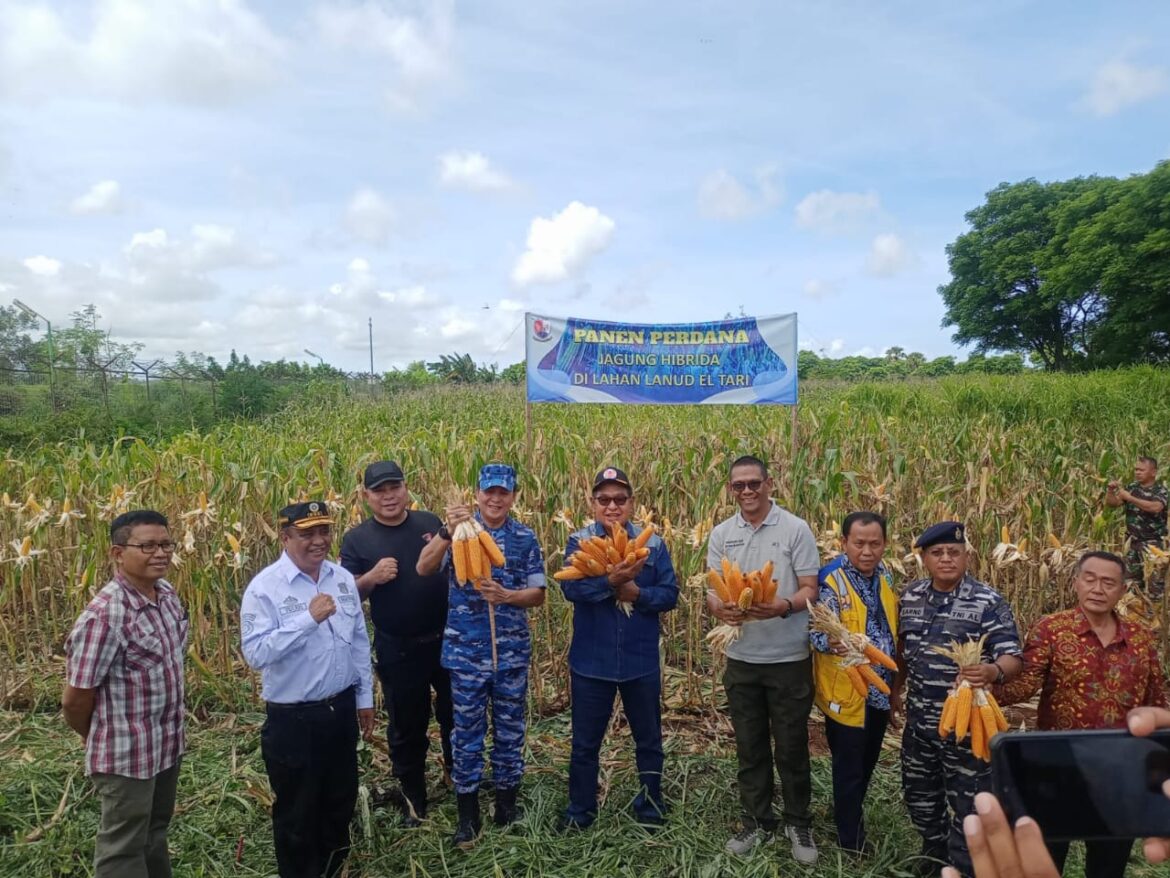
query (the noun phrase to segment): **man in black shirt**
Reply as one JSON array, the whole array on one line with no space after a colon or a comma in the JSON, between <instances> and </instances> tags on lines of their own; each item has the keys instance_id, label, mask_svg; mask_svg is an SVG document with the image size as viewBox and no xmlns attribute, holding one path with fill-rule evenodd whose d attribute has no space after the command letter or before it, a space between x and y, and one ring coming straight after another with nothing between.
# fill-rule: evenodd
<instances>
[{"instance_id":1,"label":"man in black shirt","mask_svg":"<svg viewBox=\"0 0 1170 878\"><path fill-rule=\"evenodd\" d=\"M370 613L375 628L374 641L377 671L382 683L389 718L388 738L392 767L407 802L405 822L414 826L427 812L425 769L433 691L446 775L452 766L450 737L453 721L449 674L440 664L441 646L447 611L447 584L443 572L421 577L415 570L422 548L444 528L440 519L430 512L410 509L404 473L395 461L382 461L370 464L363 475L364 497L374 515L346 533L341 543L340 564L355 576L360 595L369 599Z\"/></svg>"}]
</instances>

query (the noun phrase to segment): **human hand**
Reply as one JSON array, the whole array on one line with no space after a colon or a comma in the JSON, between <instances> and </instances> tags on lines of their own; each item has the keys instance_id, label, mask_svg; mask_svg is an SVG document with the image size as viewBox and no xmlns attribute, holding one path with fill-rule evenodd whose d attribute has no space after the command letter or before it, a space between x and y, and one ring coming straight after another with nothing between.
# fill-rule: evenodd
<instances>
[{"instance_id":1,"label":"human hand","mask_svg":"<svg viewBox=\"0 0 1170 878\"><path fill-rule=\"evenodd\" d=\"M766 619L784 616L793 613L793 606L791 600L785 597L776 597L771 604L753 604L745 611L745 615L753 619Z\"/></svg>"},{"instance_id":2,"label":"human hand","mask_svg":"<svg viewBox=\"0 0 1170 878\"><path fill-rule=\"evenodd\" d=\"M491 579L485 579L479 581L476 586L481 596L490 604L494 606L509 603L511 591L503 587L501 583Z\"/></svg>"},{"instance_id":3,"label":"human hand","mask_svg":"<svg viewBox=\"0 0 1170 878\"><path fill-rule=\"evenodd\" d=\"M359 726L363 739L367 742L371 742L373 738L373 732L375 720L375 714L373 708L359 708L357 711Z\"/></svg>"},{"instance_id":4,"label":"human hand","mask_svg":"<svg viewBox=\"0 0 1170 878\"><path fill-rule=\"evenodd\" d=\"M833 638L829 638L828 643L830 652L835 655L840 656L844 656L849 652L849 648L840 641Z\"/></svg>"},{"instance_id":5,"label":"human hand","mask_svg":"<svg viewBox=\"0 0 1170 878\"><path fill-rule=\"evenodd\" d=\"M375 585L380 585L390 581L396 578L398 570L398 563L396 559L392 557L384 557L378 561L370 571L366 574L366 578Z\"/></svg>"},{"instance_id":6,"label":"human hand","mask_svg":"<svg viewBox=\"0 0 1170 878\"><path fill-rule=\"evenodd\" d=\"M991 793L981 792L975 796L976 813L964 818L963 828L973 865L975 878L1061 878L1045 844L1038 824L1030 818L1024 817L1017 821L1013 832L997 799ZM960 872L949 866L942 870L942 878L960 878Z\"/></svg>"},{"instance_id":7,"label":"human hand","mask_svg":"<svg viewBox=\"0 0 1170 878\"><path fill-rule=\"evenodd\" d=\"M708 607L715 617L726 624L735 625L741 625L745 618L745 614L735 603L722 601L713 592L708 591Z\"/></svg>"},{"instance_id":8,"label":"human hand","mask_svg":"<svg viewBox=\"0 0 1170 878\"><path fill-rule=\"evenodd\" d=\"M1170 728L1170 710L1156 707L1140 707L1130 711L1127 717L1127 725L1131 734L1142 737L1149 736L1154 730ZM1157 864L1170 860L1170 838L1146 838L1143 845L1144 853L1150 864ZM1170 799L1170 780L1163 782L1162 791Z\"/></svg>"},{"instance_id":9,"label":"human hand","mask_svg":"<svg viewBox=\"0 0 1170 878\"><path fill-rule=\"evenodd\" d=\"M1112 493L1117 492L1120 488L1120 482L1117 480L1112 480L1108 482L1107 490Z\"/></svg>"},{"instance_id":10,"label":"human hand","mask_svg":"<svg viewBox=\"0 0 1170 878\"><path fill-rule=\"evenodd\" d=\"M637 585L635 581L632 579L621 583L615 587L615 596L618 601L626 602L631 604L636 601L640 593L640 589Z\"/></svg>"},{"instance_id":11,"label":"human hand","mask_svg":"<svg viewBox=\"0 0 1170 878\"><path fill-rule=\"evenodd\" d=\"M458 524L471 520L472 516L471 507L466 504L457 504L447 506L445 510L445 524L452 532Z\"/></svg>"},{"instance_id":12,"label":"human hand","mask_svg":"<svg viewBox=\"0 0 1170 878\"><path fill-rule=\"evenodd\" d=\"M336 612L336 605L333 599L329 594L323 593L319 593L312 598L308 606L308 610L313 620L319 624Z\"/></svg>"},{"instance_id":13,"label":"human hand","mask_svg":"<svg viewBox=\"0 0 1170 878\"><path fill-rule=\"evenodd\" d=\"M983 688L994 683L999 675L999 667L993 663L982 663L960 669L955 681L956 687L960 682L965 681L973 688Z\"/></svg>"},{"instance_id":14,"label":"human hand","mask_svg":"<svg viewBox=\"0 0 1170 878\"><path fill-rule=\"evenodd\" d=\"M622 561L615 565L607 575L607 579L610 586L615 588L626 582L630 582L640 573L646 562L646 558L636 558L631 562Z\"/></svg>"},{"instance_id":15,"label":"human hand","mask_svg":"<svg viewBox=\"0 0 1170 878\"><path fill-rule=\"evenodd\" d=\"M892 729L899 729L902 727L905 710L902 690L895 687L891 687L891 693L889 698L890 704L890 713L889 724Z\"/></svg>"}]
</instances>

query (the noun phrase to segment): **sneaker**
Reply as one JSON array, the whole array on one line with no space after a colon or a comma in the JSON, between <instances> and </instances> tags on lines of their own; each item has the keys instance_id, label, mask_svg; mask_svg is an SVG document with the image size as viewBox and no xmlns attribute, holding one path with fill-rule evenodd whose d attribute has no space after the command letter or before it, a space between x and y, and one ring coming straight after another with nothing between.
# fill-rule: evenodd
<instances>
[{"instance_id":1,"label":"sneaker","mask_svg":"<svg viewBox=\"0 0 1170 878\"><path fill-rule=\"evenodd\" d=\"M785 835L792 845L792 855L797 862L803 865L814 865L818 858L818 852L811 832L811 828L807 826L800 826L786 825L785 830Z\"/></svg>"},{"instance_id":2,"label":"sneaker","mask_svg":"<svg viewBox=\"0 0 1170 878\"><path fill-rule=\"evenodd\" d=\"M746 827L729 839L725 845L725 850L729 853L740 856L748 855L757 845L769 842L774 834L762 826Z\"/></svg>"}]
</instances>

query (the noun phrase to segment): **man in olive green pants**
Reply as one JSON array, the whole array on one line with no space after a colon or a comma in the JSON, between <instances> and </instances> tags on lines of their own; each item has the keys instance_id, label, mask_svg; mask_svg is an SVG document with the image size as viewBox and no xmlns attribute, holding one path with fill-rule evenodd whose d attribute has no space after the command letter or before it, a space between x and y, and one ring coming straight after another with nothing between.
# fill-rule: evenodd
<instances>
[{"instance_id":1,"label":"man in olive green pants","mask_svg":"<svg viewBox=\"0 0 1170 878\"><path fill-rule=\"evenodd\" d=\"M93 774L92 781L103 803L103 813L95 843L95 860L113 874L134 875L138 863L144 861L147 875L152 877L172 875L167 844L167 829L174 809L180 764L176 764L151 778L143 780L112 774Z\"/></svg>"}]
</instances>

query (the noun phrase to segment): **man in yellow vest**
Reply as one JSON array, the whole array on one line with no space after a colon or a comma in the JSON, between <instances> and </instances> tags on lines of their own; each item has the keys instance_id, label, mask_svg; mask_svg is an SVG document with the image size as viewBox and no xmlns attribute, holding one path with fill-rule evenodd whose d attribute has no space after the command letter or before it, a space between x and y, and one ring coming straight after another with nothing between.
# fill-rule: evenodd
<instances>
[{"instance_id":1,"label":"man in yellow vest","mask_svg":"<svg viewBox=\"0 0 1170 878\"><path fill-rule=\"evenodd\" d=\"M815 703L825 717L826 738L831 751L834 812L840 848L860 854L865 846L863 803L891 715L890 696L870 684L866 697L859 694L843 668L840 656L846 651L843 645L816 631L809 633L813 649ZM820 569L818 576L819 602L836 613L850 632L866 635L872 644L887 655L894 655L897 632L897 596L882 558L886 545L886 521L881 515L866 510L848 514L841 527L845 552ZM894 671L873 666L888 686L893 682Z\"/></svg>"}]
</instances>

